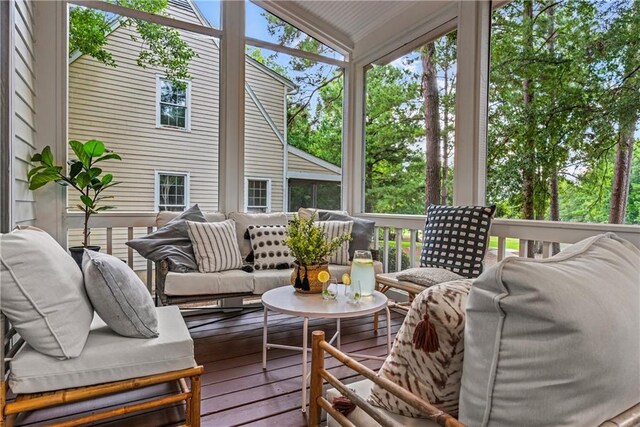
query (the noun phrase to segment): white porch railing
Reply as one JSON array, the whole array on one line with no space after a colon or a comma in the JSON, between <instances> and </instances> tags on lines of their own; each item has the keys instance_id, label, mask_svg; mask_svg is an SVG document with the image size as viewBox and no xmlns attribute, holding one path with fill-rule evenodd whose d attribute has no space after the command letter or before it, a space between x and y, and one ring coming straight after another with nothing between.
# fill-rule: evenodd
<instances>
[{"instance_id":1,"label":"white porch railing","mask_svg":"<svg viewBox=\"0 0 640 427\"><path fill-rule=\"evenodd\" d=\"M621 225L497 219L492 224L491 233L494 245L489 249L497 262L510 254L526 255L527 241L541 242L542 250L540 255L544 258L551 256L553 243L570 244L600 233L612 232L640 247L640 225ZM154 274L154 266L152 262L143 259L124 243L134 237L150 233L155 229L156 212L109 212L93 216L89 225L92 231L92 243L101 245L106 253L113 254L121 258L138 273L151 292L153 288ZM395 252L391 271L397 271L403 260L403 255L408 258L408 267L419 266L420 249L425 217L419 215L360 214L357 216L376 221L376 234L379 238L374 241L375 249L379 249L385 272L389 271L392 259L390 253ZM78 243L83 223L82 213L69 213L66 217L66 227L70 234L69 244L73 246L74 238ZM393 248L403 248L403 250L390 250Z\"/></svg>"},{"instance_id":2,"label":"white porch railing","mask_svg":"<svg viewBox=\"0 0 640 427\"><path fill-rule=\"evenodd\" d=\"M151 293L153 291L154 277L154 263L144 259L131 248L126 246L125 242L137 236L149 234L155 230L156 212L106 212L92 216L89 223L91 231L90 244L99 245L104 252L117 256L127 263L141 278ZM80 244L83 225L83 213L66 213L65 226L68 233L68 245L72 246Z\"/></svg>"},{"instance_id":3,"label":"white porch railing","mask_svg":"<svg viewBox=\"0 0 640 427\"><path fill-rule=\"evenodd\" d=\"M490 249L495 254L497 262L503 259L509 254L508 244L517 246L518 256L526 256L527 242L532 241L540 242L542 246L541 257L546 258L551 255L553 243L571 244L591 236L607 232L613 232L640 248L640 226L634 225L624 225L580 223L501 219L494 219L490 233L493 238L494 246ZM380 251L380 258L383 263L385 272L390 270L390 252L394 252L394 265L392 271L397 271L402 264L403 254L409 257L409 267L419 266L420 246L426 216L419 215L359 214L360 217L375 221L377 238L374 242L375 248ZM390 250L399 247L406 250Z\"/></svg>"}]
</instances>

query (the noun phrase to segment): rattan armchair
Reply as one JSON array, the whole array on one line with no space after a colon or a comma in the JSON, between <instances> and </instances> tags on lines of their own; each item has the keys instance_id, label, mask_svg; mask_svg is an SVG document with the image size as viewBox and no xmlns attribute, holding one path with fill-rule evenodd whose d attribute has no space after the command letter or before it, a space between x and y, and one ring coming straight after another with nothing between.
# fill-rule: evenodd
<instances>
[{"instance_id":1,"label":"rattan armchair","mask_svg":"<svg viewBox=\"0 0 640 427\"><path fill-rule=\"evenodd\" d=\"M460 421L394 383L384 378L378 377L375 372L343 353L325 341L324 331L314 331L313 335L309 414L308 427L320 427L322 409L343 427L354 427L353 423L345 416L333 408L332 404L323 396L323 384L325 380L343 395L347 397L358 407L365 411L379 425L386 427L397 427L398 423L392 419L382 410L368 403L365 397L356 394L337 378L324 368L325 353L331 355L344 365L376 384L395 396L424 413L426 418L444 427L465 427ZM640 426L640 402L622 413L602 423L599 427L633 427ZM358 425L357 427L370 427Z\"/></svg>"},{"instance_id":2,"label":"rattan armchair","mask_svg":"<svg viewBox=\"0 0 640 427\"><path fill-rule=\"evenodd\" d=\"M9 381L11 360L25 343L12 327L5 316L0 313L0 339L2 343L0 347L1 368L0 401L0 427L9 427L13 426L19 414L81 401L138 389L161 383L178 382L178 392L138 403L121 405L50 425L61 426L77 426L141 411L182 402L186 403L186 414L185 426L194 427L200 426L201 375L204 367L200 366L142 377L125 379L120 381L39 393L19 394L9 401L10 392ZM125 340L137 338L123 338L123 349L127 349ZM191 384L186 384L188 378Z\"/></svg>"}]
</instances>

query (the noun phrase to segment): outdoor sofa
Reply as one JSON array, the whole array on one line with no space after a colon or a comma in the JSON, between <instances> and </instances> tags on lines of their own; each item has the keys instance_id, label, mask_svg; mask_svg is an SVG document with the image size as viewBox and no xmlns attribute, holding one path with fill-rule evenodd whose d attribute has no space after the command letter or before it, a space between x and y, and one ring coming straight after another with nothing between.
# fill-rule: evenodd
<instances>
[{"instance_id":1,"label":"outdoor sofa","mask_svg":"<svg viewBox=\"0 0 640 427\"><path fill-rule=\"evenodd\" d=\"M291 285L292 268L246 271L242 269L229 270L215 273L185 272L171 271L170 264L166 258L156 262L156 293L159 305L180 304L228 298L258 296L274 288ZM289 218L286 213L273 213L263 214L234 212L226 215L222 213L203 213L208 222L218 222L227 219L234 219L236 227L236 236L244 259L250 251L249 241L245 237L246 228L250 225L286 225ZM351 268L351 261L346 265L329 264L329 270L331 275L339 280L344 273L349 273ZM159 229L181 214L174 212L160 212L157 217L156 225ZM374 266L376 274L382 273L382 263L375 261ZM298 214L309 215L310 209L302 209Z\"/></svg>"}]
</instances>

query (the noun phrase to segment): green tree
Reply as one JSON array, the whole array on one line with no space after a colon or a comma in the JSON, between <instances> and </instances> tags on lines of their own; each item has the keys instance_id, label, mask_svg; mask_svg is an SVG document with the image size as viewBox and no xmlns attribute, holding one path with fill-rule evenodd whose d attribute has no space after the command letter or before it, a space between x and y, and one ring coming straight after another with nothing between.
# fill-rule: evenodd
<instances>
[{"instance_id":1,"label":"green tree","mask_svg":"<svg viewBox=\"0 0 640 427\"><path fill-rule=\"evenodd\" d=\"M191 60L197 57L197 53L180 37L178 30L141 20L122 17L114 17L98 10L84 7L71 7L69 15L69 55L78 52L88 55L108 66L116 67L117 63L112 54L108 49L108 36L116 26L135 29L131 40L140 44L140 50L137 60L137 65L144 68L151 67L157 67L163 69L166 75L176 86L180 87L184 85L182 81L190 78L189 69L189 64ZM110 0L115 4L155 14L160 14L166 16L167 0Z\"/></svg>"},{"instance_id":2,"label":"green tree","mask_svg":"<svg viewBox=\"0 0 640 427\"><path fill-rule=\"evenodd\" d=\"M498 214L531 219L556 219L568 217L562 210L577 201L576 185L585 185L597 178L605 180L604 170L629 171L630 167L612 167L609 151L620 139L621 129L635 129L637 118L631 105L637 107L640 88L634 82L634 69L638 66L637 31L631 23L638 15L627 1L603 2L576 0L554 1L532 0L517 0L494 12L493 17L491 56L488 173L488 194L490 200L499 203ZM633 124L625 127L620 120L623 111ZM575 194L574 201L561 201L559 196L570 197ZM633 138L626 137L624 147L629 147ZM630 164L630 151L625 151L624 157ZM634 60L625 57L630 51L635 53ZM585 193L585 197L596 200L596 196ZM620 206L623 201L612 201L612 205ZM577 169L581 179L574 179ZM587 206L594 203L582 200Z\"/></svg>"}]
</instances>

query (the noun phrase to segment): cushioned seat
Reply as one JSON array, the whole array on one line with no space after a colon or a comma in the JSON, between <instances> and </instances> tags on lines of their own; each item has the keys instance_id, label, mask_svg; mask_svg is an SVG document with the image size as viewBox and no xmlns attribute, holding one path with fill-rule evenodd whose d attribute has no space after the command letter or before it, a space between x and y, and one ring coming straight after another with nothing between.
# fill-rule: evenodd
<instances>
[{"instance_id":1,"label":"cushioned seat","mask_svg":"<svg viewBox=\"0 0 640 427\"><path fill-rule=\"evenodd\" d=\"M392 413L383 409L378 408L401 426L410 427L438 427L437 423L424 418L416 418L408 417ZM348 419L355 425L359 427L379 426L380 425L362 409L357 407L354 411L349 414ZM347 385L351 389L358 395L366 399L370 394L373 383L369 380L363 380ZM332 402L333 398L340 396L340 393L335 389L329 389L326 394L327 401ZM336 427L340 425L331 417L328 416L328 422L327 427Z\"/></svg>"},{"instance_id":2,"label":"cushioned seat","mask_svg":"<svg viewBox=\"0 0 640 427\"><path fill-rule=\"evenodd\" d=\"M228 270L215 273L181 273L169 272L166 277L165 282L165 294L173 296L214 295L221 294L244 293L254 293L254 284L253 273L248 273L241 270Z\"/></svg>"},{"instance_id":3,"label":"cushioned seat","mask_svg":"<svg viewBox=\"0 0 640 427\"><path fill-rule=\"evenodd\" d=\"M280 270L274 269L268 270L257 270L252 273L254 288L254 294L260 295L272 289L288 285L290 285L290 279L293 269L284 269Z\"/></svg>"},{"instance_id":4,"label":"cushioned seat","mask_svg":"<svg viewBox=\"0 0 640 427\"><path fill-rule=\"evenodd\" d=\"M179 310L177 306L157 308L159 337L150 339L128 338L116 334L96 315L91 326L91 331L81 355L77 358L62 360L39 353L26 344L11 361L10 387L15 394L32 393L92 385L157 374L195 367L193 343Z\"/></svg>"}]
</instances>

